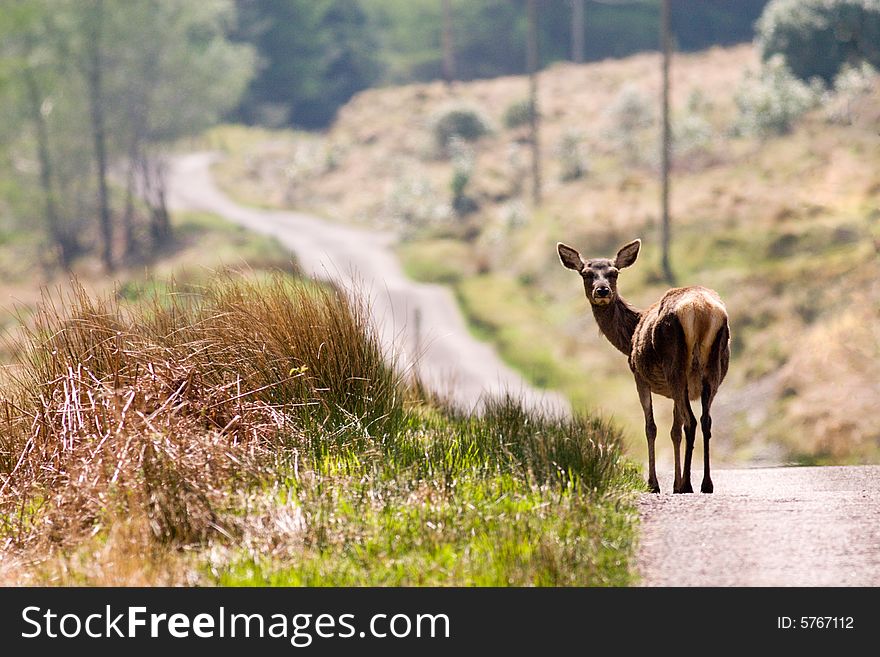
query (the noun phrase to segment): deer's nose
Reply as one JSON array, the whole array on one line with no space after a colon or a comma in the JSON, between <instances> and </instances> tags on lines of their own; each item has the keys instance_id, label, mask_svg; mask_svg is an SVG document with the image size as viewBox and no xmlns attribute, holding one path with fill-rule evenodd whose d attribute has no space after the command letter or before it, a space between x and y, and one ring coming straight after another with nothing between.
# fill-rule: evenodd
<instances>
[{"instance_id":1,"label":"deer's nose","mask_svg":"<svg viewBox=\"0 0 880 657\"><path fill-rule=\"evenodd\" d=\"M604 298L609 296L611 292L610 288L606 286L601 286L596 289L596 296L601 297L599 298Z\"/></svg>"}]
</instances>

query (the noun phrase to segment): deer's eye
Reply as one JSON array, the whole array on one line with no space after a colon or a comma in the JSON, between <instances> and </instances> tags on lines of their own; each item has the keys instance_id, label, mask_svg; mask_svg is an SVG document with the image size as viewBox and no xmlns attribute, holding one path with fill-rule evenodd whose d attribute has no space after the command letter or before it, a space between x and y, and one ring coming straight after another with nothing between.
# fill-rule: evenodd
<instances>
[{"instance_id":1,"label":"deer's eye","mask_svg":"<svg viewBox=\"0 0 880 657\"><path fill-rule=\"evenodd\" d=\"M607 274L607 278L612 279L616 279L618 275L618 272L614 271L612 271Z\"/></svg>"}]
</instances>

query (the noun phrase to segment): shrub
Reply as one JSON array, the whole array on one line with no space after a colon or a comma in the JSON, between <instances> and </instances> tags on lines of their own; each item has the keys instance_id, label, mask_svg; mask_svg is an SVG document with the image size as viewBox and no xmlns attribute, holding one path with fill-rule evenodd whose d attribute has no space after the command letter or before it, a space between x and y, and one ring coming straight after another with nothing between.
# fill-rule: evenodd
<instances>
[{"instance_id":1,"label":"shrub","mask_svg":"<svg viewBox=\"0 0 880 657\"><path fill-rule=\"evenodd\" d=\"M673 121L672 130L673 135L672 142L673 156L677 163L683 163L707 154L710 150L713 138L713 132L712 127L706 119L697 113L689 112Z\"/></svg>"},{"instance_id":2,"label":"shrub","mask_svg":"<svg viewBox=\"0 0 880 657\"><path fill-rule=\"evenodd\" d=\"M557 150L560 159L561 169L560 177L563 182L566 182L578 179L584 176L587 171L587 165L585 156L583 152L583 137L581 133L571 130L566 130L560 139Z\"/></svg>"},{"instance_id":3,"label":"shrub","mask_svg":"<svg viewBox=\"0 0 880 657\"><path fill-rule=\"evenodd\" d=\"M781 54L794 75L803 80L817 76L830 85L845 64L857 64L864 60L876 67L880 67L880 0L771 0L756 25L756 40L764 61Z\"/></svg>"},{"instance_id":4,"label":"shrub","mask_svg":"<svg viewBox=\"0 0 880 657\"><path fill-rule=\"evenodd\" d=\"M460 216L464 215L476 209L476 203L467 195L466 190L473 176L474 164L474 154L469 145L459 138L455 137L450 141L449 148L452 163L453 173L450 185L452 196L452 206L455 212Z\"/></svg>"},{"instance_id":5,"label":"shrub","mask_svg":"<svg viewBox=\"0 0 880 657\"><path fill-rule=\"evenodd\" d=\"M489 123L482 112L474 108L466 106L455 106L438 112L433 121L433 132L436 145L440 150L446 152L454 137L468 142L476 141L491 132Z\"/></svg>"},{"instance_id":6,"label":"shrub","mask_svg":"<svg viewBox=\"0 0 880 657\"><path fill-rule=\"evenodd\" d=\"M642 91L634 85L628 84L622 88L606 111L606 117L610 124L608 135L629 162L636 162L641 159L639 133L654 123L654 112L652 103Z\"/></svg>"},{"instance_id":7,"label":"shrub","mask_svg":"<svg viewBox=\"0 0 880 657\"><path fill-rule=\"evenodd\" d=\"M858 66L845 65L835 79L833 91L827 93L824 99L826 117L829 122L847 125L853 122L853 105L873 91L880 83L880 73L867 62L863 62Z\"/></svg>"},{"instance_id":8,"label":"shrub","mask_svg":"<svg viewBox=\"0 0 880 657\"><path fill-rule=\"evenodd\" d=\"M821 94L821 82L815 81L812 86L803 82L792 74L782 57L778 55L770 58L756 74L748 70L735 94L735 101L739 111L739 116L733 131L741 135L763 136L784 134L790 131L794 123L802 114L816 105Z\"/></svg>"},{"instance_id":9,"label":"shrub","mask_svg":"<svg viewBox=\"0 0 880 657\"><path fill-rule=\"evenodd\" d=\"M504 126L509 129L515 129L529 124L531 117L532 108L530 100L527 97L513 102L505 109L502 119Z\"/></svg>"}]
</instances>

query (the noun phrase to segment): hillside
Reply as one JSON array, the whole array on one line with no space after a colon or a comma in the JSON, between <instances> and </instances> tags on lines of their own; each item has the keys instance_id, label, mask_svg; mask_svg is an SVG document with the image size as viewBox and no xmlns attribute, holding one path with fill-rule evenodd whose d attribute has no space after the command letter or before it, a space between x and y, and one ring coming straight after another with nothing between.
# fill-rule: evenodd
<instances>
[{"instance_id":1,"label":"hillside","mask_svg":"<svg viewBox=\"0 0 880 657\"><path fill-rule=\"evenodd\" d=\"M412 276L452 284L477 333L497 344L504 357L538 383L563 390L575 404L597 409L624 422L634 455L642 449L641 413L625 360L598 336L578 280L560 267L554 253L555 241L567 241L590 255L611 255L619 244L640 235L644 241L640 263L620 277L621 292L634 304L645 307L663 292L659 269L657 157L655 99L659 88L659 59L655 53L591 64L554 66L540 74L541 150L544 166L544 202L535 209L528 202L528 147L524 128L505 128L504 113L527 93L526 79L514 76L445 87L439 83L370 90L354 97L325 135L223 128L209 135L207 143L229 155L215 170L220 181L238 200L263 206L308 208L336 220L395 226L401 233L399 252ZM880 420L875 407L880 394L880 258L880 139L877 89L851 103L846 121L830 119L827 107L807 113L783 136L744 136L735 130L738 113L735 96L746 71L758 65L750 45L676 56L673 67L673 127L678 139L673 186L673 266L680 283L714 286L726 301L732 318L733 364L717 401L715 450L725 459L759 462L854 462L875 460L880 454ZM452 105L467 105L486 117L492 131L451 160L434 144L433 118ZM456 165L468 173L465 192L475 209L461 217L451 210L451 183ZM574 162L587 172L581 177L564 176Z\"/></svg>"}]
</instances>

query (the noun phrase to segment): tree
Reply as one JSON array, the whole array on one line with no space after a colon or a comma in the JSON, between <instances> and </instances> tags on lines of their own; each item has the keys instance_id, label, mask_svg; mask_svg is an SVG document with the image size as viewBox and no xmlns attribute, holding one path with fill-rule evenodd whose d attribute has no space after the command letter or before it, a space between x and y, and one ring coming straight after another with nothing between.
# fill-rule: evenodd
<instances>
[{"instance_id":1,"label":"tree","mask_svg":"<svg viewBox=\"0 0 880 657\"><path fill-rule=\"evenodd\" d=\"M38 176L41 193L46 233L57 257L58 264L67 270L80 249L75 231L69 229L58 201L58 175L52 155L52 126L50 121L55 105L46 89L59 86L63 78L61 71L54 70L55 53L52 47L56 30L52 22L52 10L46 3L32 0L14 2L5 7L0 24L3 47L0 51L7 74L5 128L10 125L23 127L29 123L33 129L33 145L38 165ZM20 118L22 123L15 122Z\"/></svg>"},{"instance_id":2,"label":"tree","mask_svg":"<svg viewBox=\"0 0 880 657\"><path fill-rule=\"evenodd\" d=\"M130 44L119 54L113 105L121 108L120 131L127 136L124 145L128 162L128 197L136 187L148 205L150 238L154 248L171 240L171 229L166 200L166 166L163 155L163 146L185 136L197 134L216 122L237 105L253 74L255 63L254 49L246 44L231 42L227 37L228 28L235 20L234 4L226 0L202 0L198 3L181 0L129 0L123 13L117 14L116 28L121 42Z\"/></svg>"},{"instance_id":3,"label":"tree","mask_svg":"<svg viewBox=\"0 0 880 657\"><path fill-rule=\"evenodd\" d=\"M380 71L377 60L378 45L366 13L358 0L237 0L240 18L235 38L256 45L262 64L261 69L253 79L237 112L244 121L278 126L291 124L306 128L324 128L331 122L337 109L355 93L369 86L378 79Z\"/></svg>"},{"instance_id":4,"label":"tree","mask_svg":"<svg viewBox=\"0 0 880 657\"><path fill-rule=\"evenodd\" d=\"M585 0L572 0L572 19L571 23L572 61L576 63L582 63L586 60L584 50L585 44Z\"/></svg>"},{"instance_id":5,"label":"tree","mask_svg":"<svg viewBox=\"0 0 880 657\"><path fill-rule=\"evenodd\" d=\"M540 204L542 195L541 190L541 174L539 132L538 82L537 77L539 62L537 0L528 0L527 5L528 26L527 37L527 66L529 78L529 112L532 179L532 200L535 205Z\"/></svg>"},{"instance_id":6,"label":"tree","mask_svg":"<svg viewBox=\"0 0 880 657\"><path fill-rule=\"evenodd\" d=\"M447 84L451 84L455 78L455 62L451 0L442 0L443 25L442 30L443 72L443 77Z\"/></svg>"},{"instance_id":7,"label":"tree","mask_svg":"<svg viewBox=\"0 0 880 657\"><path fill-rule=\"evenodd\" d=\"M110 211L107 176L108 160L106 139L104 86L105 68L103 45L105 36L104 27L104 0L92 0L89 4L82 6L81 26L82 62L84 75L88 85L91 126L98 188L99 224L102 243L101 248L101 259L106 271L113 271L113 228Z\"/></svg>"},{"instance_id":8,"label":"tree","mask_svg":"<svg viewBox=\"0 0 880 657\"><path fill-rule=\"evenodd\" d=\"M775 54L781 54L794 74L804 80L817 76L827 84L832 82L844 64L857 65L864 61L880 69L880 0L773 0L766 7L757 24L756 41L765 62Z\"/></svg>"},{"instance_id":9,"label":"tree","mask_svg":"<svg viewBox=\"0 0 880 657\"><path fill-rule=\"evenodd\" d=\"M137 216L145 203L148 214L145 229L154 248L172 237L165 199L163 145L206 128L237 104L254 68L253 48L228 41L227 32L236 15L231 0L131 0L109 3L97 0L11 0L0 14L0 78L9 79L3 90L6 121L13 117L26 128L4 139L13 152L25 149L37 164L35 176L22 167L11 171L24 195L37 187L46 231L62 266L68 266L83 244L97 234L98 251L106 268L118 262L113 243L120 212L113 212L111 167L124 173L125 207L121 217L126 258L134 254L139 231ZM36 203L23 201L15 209L25 223ZM83 166L84 156L94 158L94 167Z\"/></svg>"},{"instance_id":10,"label":"tree","mask_svg":"<svg viewBox=\"0 0 880 657\"><path fill-rule=\"evenodd\" d=\"M669 284L674 284L674 275L671 268L669 254L671 236L670 199L670 173L671 135L669 109L669 95L670 81L669 76L671 53L670 0L662 0L660 29L661 33L661 51L662 86L661 97L662 129L661 144L661 212L662 216L661 225L661 264L664 277Z\"/></svg>"},{"instance_id":11,"label":"tree","mask_svg":"<svg viewBox=\"0 0 880 657\"><path fill-rule=\"evenodd\" d=\"M583 60L592 61L656 49L661 0L550 0L540 3L539 40L541 44L541 66L556 61L577 59L579 35L583 37ZM362 0L360 4L369 17L368 27L379 46L377 58L384 68L383 82L395 83L444 78L443 61L442 24L442 3L437 0ZM526 0L448 0L454 9L452 19L455 42L455 77L460 80L519 74L526 56ZM677 45L681 50L700 50L716 44L729 44L751 41L754 35L753 25L768 0L675 0L673 7ZM578 28L580 4L589 18Z\"/></svg>"}]
</instances>

